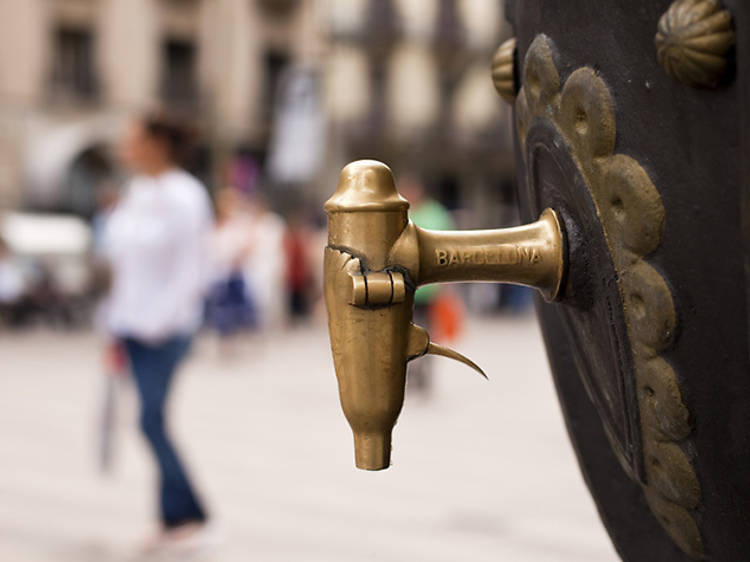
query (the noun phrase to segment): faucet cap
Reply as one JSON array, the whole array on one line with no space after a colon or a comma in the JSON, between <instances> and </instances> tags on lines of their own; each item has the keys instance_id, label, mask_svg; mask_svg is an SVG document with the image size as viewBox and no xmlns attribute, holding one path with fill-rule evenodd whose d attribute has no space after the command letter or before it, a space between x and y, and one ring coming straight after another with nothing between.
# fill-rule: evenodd
<instances>
[{"instance_id":1,"label":"faucet cap","mask_svg":"<svg viewBox=\"0 0 750 562\"><path fill-rule=\"evenodd\" d=\"M359 160L349 164L341 172L337 189L331 198L325 203L324 208L327 213L366 211L370 212L385 211L406 211L409 207L409 202L399 194L395 185L393 174L389 167L381 162L374 160Z\"/></svg>"}]
</instances>

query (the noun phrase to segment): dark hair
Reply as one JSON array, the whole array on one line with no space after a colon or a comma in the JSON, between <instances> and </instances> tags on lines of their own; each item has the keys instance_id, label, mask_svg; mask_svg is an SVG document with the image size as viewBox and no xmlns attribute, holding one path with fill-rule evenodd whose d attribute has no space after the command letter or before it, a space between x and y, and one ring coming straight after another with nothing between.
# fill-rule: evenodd
<instances>
[{"instance_id":1,"label":"dark hair","mask_svg":"<svg viewBox=\"0 0 750 562\"><path fill-rule=\"evenodd\" d=\"M190 156L195 135L194 129L187 118L164 110L160 110L145 114L141 119L146 135L164 144L171 160L175 163L184 166Z\"/></svg>"}]
</instances>

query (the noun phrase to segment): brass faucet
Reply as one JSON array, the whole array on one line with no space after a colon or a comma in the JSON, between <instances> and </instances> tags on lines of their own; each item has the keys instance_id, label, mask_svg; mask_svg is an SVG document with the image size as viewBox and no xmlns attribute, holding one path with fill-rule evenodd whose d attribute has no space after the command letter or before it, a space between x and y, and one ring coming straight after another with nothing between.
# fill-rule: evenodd
<instances>
[{"instance_id":1,"label":"brass faucet","mask_svg":"<svg viewBox=\"0 0 750 562\"><path fill-rule=\"evenodd\" d=\"M341 172L337 190L324 206L329 218L329 234L324 263L324 279L330 338L342 407L354 434L355 460L357 468L380 471L390 465L391 433L403 405L407 362L426 354L442 355L463 362L484 375L483 371L467 357L431 342L426 331L412 323L414 294L417 287L433 283L472 281L504 282L536 287L548 301L557 298L565 265L563 234L556 213L548 208L533 224L505 229L466 231L432 231L419 228L408 220L409 203L397 191L391 170L382 163L364 159L347 165Z\"/></svg>"}]
</instances>

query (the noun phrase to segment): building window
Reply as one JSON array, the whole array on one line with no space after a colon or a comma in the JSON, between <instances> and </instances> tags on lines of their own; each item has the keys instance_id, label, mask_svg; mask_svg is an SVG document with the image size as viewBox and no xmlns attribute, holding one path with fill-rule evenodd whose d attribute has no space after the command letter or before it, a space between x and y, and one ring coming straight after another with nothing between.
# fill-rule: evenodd
<instances>
[{"instance_id":1,"label":"building window","mask_svg":"<svg viewBox=\"0 0 750 562\"><path fill-rule=\"evenodd\" d=\"M272 111L277 98L280 80L284 71L287 67L290 61L290 56L284 51L272 49L265 52L264 62L266 82L264 96L264 104L269 116Z\"/></svg>"},{"instance_id":2,"label":"building window","mask_svg":"<svg viewBox=\"0 0 750 562\"><path fill-rule=\"evenodd\" d=\"M258 0L258 3L265 12L268 15L272 17L283 17L288 16L291 11L298 6L300 0Z\"/></svg>"},{"instance_id":3,"label":"building window","mask_svg":"<svg viewBox=\"0 0 750 562\"><path fill-rule=\"evenodd\" d=\"M98 93L98 85L94 61L94 39L92 33L89 29L61 27L56 30L54 37L54 43L52 75L52 95L54 99L77 101L89 101L95 99Z\"/></svg>"},{"instance_id":4,"label":"building window","mask_svg":"<svg viewBox=\"0 0 750 562\"><path fill-rule=\"evenodd\" d=\"M182 39L167 39L163 45L161 92L162 99L165 103L182 107L194 107L198 101L198 90L196 77L197 49L193 41Z\"/></svg>"}]
</instances>

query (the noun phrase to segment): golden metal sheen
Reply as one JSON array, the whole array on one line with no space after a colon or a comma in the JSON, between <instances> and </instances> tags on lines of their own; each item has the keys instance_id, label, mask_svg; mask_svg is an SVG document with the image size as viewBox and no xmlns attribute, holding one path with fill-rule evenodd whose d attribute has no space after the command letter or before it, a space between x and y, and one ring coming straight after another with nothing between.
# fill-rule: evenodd
<instances>
[{"instance_id":1,"label":"golden metal sheen","mask_svg":"<svg viewBox=\"0 0 750 562\"><path fill-rule=\"evenodd\" d=\"M721 0L675 0L660 19L655 39L658 61L669 76L685 84L696 87L715 87L727 71L729 64L729 52L736 42L732 14L723 7Z\"/></svg>"},{"instance_id":2,"label":"golden metal sheen","mask_svg":"<svg viewBox=\"0 0 750 562\"><path fill-rule=\"evenodd\" d=\"M502 43L493 56L492 63L492 79L496 90L501 97L509 104L513 104L515 100L517 91L515 62L516 42L516 37L509 39Z\"/></svg>"},{"instance_id":3,"label":"golden metal sheen","mask_svg":"<svg viewBox=\"0 0 750 562\"><path fill-rule=\"evenodd\" d=\"M354 433L355 459L357 468L380 471L390 465L391 433L403 404L407 362L426 354L442 355L462 362L484 375L483 371L469 359L454 351L432 343L426 331L412 323L414 290L420 286L435 283L481 281L521 284L537 288L548 301L558 295L565 265L563 235L555 212L547 208L536 223L508 229L467 231L432 231L419 228L408 220L408 202L398 193L391 170L379 161L364 160L351 163L342 170L337 190L324 206L329 218L329 235L324 262L324 280L331 344L343 411Z\"/></svg>"}]
</instances>

